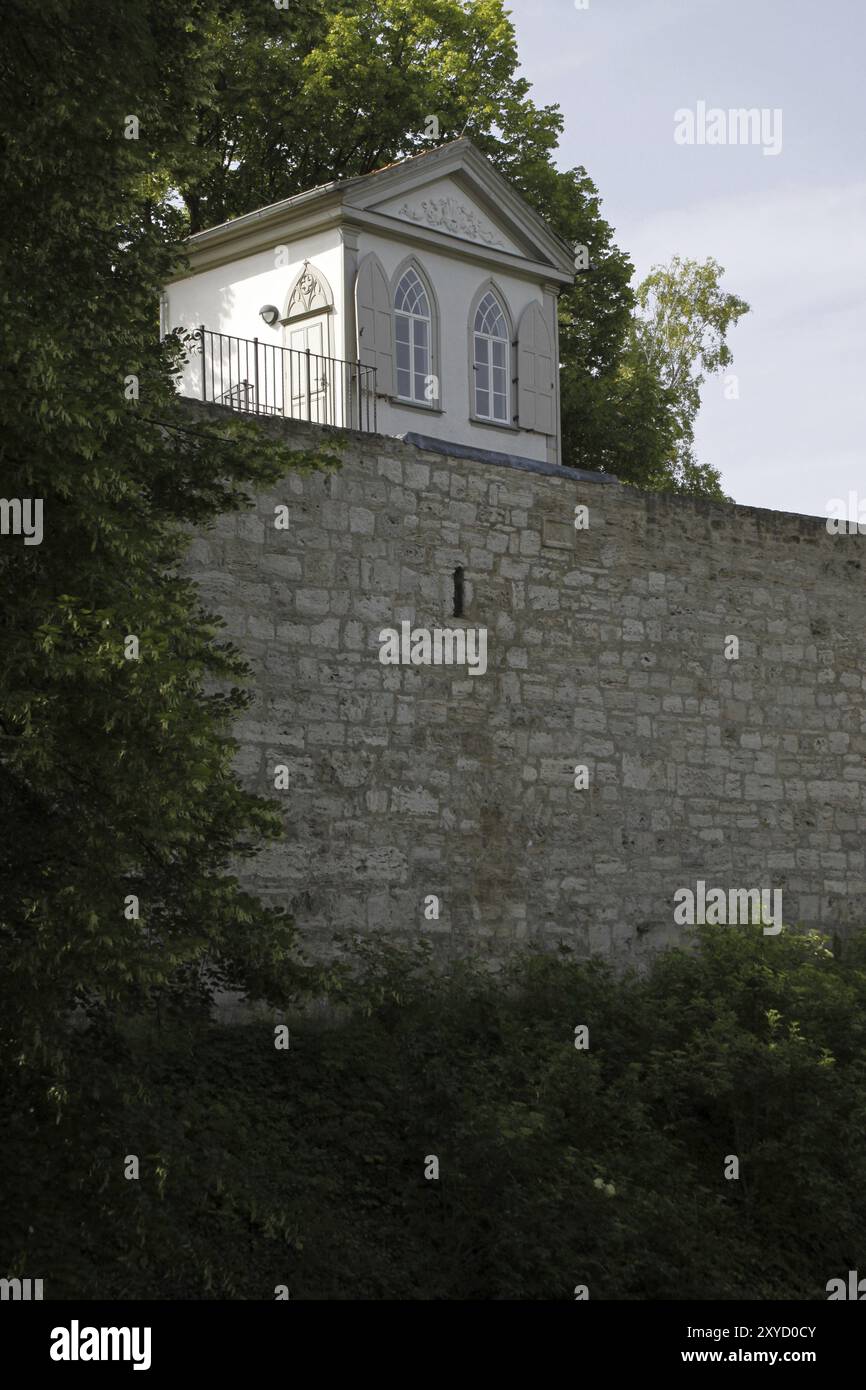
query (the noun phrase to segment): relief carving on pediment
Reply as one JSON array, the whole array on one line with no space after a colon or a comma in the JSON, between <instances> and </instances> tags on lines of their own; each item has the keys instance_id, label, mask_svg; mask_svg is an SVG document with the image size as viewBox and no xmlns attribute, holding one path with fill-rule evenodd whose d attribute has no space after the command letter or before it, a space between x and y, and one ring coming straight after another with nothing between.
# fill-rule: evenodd
<instances>
[{"instance_id":1,"label":"relief carving on pediment","mask_svg":"<svg viewBox=\"0 0 866 1390\"><path fill-rule=\"evenodd\" d=\"M483 219L474 211L450 197L424 199L419 205L412 207L407 201L400 207L397 216L418 223L424 223L457 236L493 247L505 249L505 243L492 226Z\"/></svg>"}]
</instances>

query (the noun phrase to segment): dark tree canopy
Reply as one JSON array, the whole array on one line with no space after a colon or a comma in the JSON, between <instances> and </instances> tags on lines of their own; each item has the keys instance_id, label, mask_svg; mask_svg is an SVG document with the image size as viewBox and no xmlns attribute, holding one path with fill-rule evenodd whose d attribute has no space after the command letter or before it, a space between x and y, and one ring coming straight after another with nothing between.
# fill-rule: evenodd
<instances>
[{"instance_id":1,"label":"dark tree canopy","mask_svg":"<svg viewBox=\"0 0 866 1390\"><path fill-rule=\"evenodd\" d=\"M7 215L0 229L0 413L0 473L4 497L42 500L44 537L38 546L4 535L0 552L0 933L3 1066L12 1058L62 1074L65 1022L73 1011L124 1017L179 997L202 998L205 958L213 978L264 986L263 968L284 960L289 926L243 893L226 866L280 829L274 809L243 792L232 771L231 718L245 705L243 661L224 643L179 570L189 525L200 526L297 461L237 419L218 429L193 430L172 386L179 345L158 340L158 293L178 259L186 221L167 198L166 168L190 177L197 162L195 113L206 96L213 5L165 0L48 0L40 6L13 0L4 17L0 122Z\"/></svg>"}]
</instances>

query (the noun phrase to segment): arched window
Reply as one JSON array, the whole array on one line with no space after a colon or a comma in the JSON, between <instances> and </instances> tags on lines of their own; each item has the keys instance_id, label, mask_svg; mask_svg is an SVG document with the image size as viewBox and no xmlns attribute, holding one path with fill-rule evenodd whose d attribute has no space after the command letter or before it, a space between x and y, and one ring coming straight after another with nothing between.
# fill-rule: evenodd
<instances>
[{"instance_id":1,"label":"arched window","mask_svg":"<svg viewBox=\"0 0 866 1390\"><path fill-rule=\"evenodd\" d=\"M403 399L430 405L432 398L428 389L428 382L432 374L431 363L432 320L429 296L417 272L410 266L401 277L395 292L395 339L397 396Z\"/></svg>"},{"instance_id":2,"label":"arched window","mask_svg":"<svg viewBox=\"0 0 866 1390\"><path fill-rule=\"evenodd\" d=\"M473 362L475 384L475 413L479 418L509 423L509 364L510 348L508 326L503 309L494 292L490 290L486 292L478 305L473 326L474 351Z\"/></svg>"}]
</instances>

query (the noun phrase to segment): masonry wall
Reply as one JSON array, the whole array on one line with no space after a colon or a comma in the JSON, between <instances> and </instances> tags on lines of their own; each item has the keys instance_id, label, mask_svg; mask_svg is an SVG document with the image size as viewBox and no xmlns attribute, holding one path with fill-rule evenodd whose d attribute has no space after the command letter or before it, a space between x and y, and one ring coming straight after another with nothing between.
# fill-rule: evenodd
<instances>
[{"instance_id":1,"label":"masonry wall","mask_svg":"<svg viewBox=\"0 0 866 1390\"><path fill-rule=\"evenodd\" d=\"M326 952L334 929L432 938L449 955L475 951L498 959L525 942L632 959L680 936L673 920L673 893L702 879L711 887L782 889L785 920L842 932L862 920L866 903L866 783L864 538L828 535L821 519L642 493L612 484L427 454L395 440L330 433L345 445L343 469L333 476L288 477L248 515L225 520L194 543L191 561L207 602L223 613L256 672L257 704L240 726L239 770L250 787L284 801L287 839L260 856L248 880L264 897L291 907L312 953ZM416 626L452 628L453 570L466 567L466 626L488 629L488 671L478 677L454 668L381 665L379 632L408 618ZM271 422L303 447L316 433L291 422ZM280 762L290 768L290 790L274 791L273 769ZM289 504L290 530L274 528L274 507ZM441 901L440 920L424 919L428 894ZM588 767L589 788L576 791L574 768ZM589 508L588 530L573 526L578 504ZM728 637L739 638L739 660L724 657Z\"/></svg>"}]
</instances>

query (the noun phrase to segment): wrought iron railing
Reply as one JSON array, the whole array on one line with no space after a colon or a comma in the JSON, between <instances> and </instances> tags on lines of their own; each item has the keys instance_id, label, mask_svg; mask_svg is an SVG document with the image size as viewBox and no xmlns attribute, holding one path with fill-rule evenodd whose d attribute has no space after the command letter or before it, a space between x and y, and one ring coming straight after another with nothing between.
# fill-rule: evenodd
<instances>
[{"instance_id":1,"label":"wrought iron railing","mask_svg":"<svg viewBox=\"0 0 866 1390\"><path fill-rule=\"evenodd\" d=\"M200 390L203 401L221 404L244 413L285 417L376 433L376 369L360 363L341 360L305 349L295 349L209 330L202 325L198 331L201 362Z\"/></svg>"}]
</instances>

